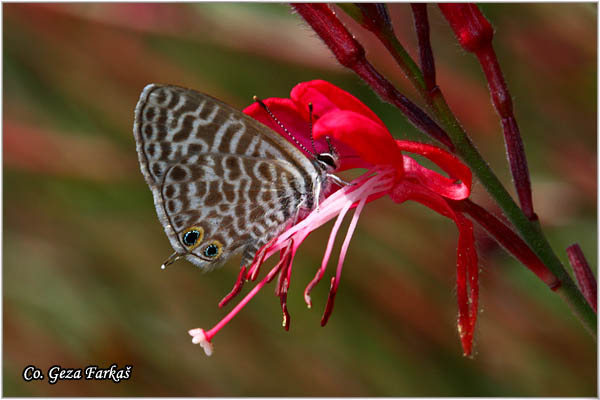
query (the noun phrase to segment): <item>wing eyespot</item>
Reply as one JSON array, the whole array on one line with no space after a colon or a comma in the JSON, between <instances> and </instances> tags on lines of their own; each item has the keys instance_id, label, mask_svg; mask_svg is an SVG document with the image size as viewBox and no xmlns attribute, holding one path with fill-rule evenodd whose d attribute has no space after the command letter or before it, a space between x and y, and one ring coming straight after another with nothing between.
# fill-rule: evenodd
<instances>
[{"instance_id":1,"label":"wing eyespot","mask_svg":"<svg viewBox=\"0 0 600 400\"><path fill-rule=\"evenodd\" d=\"M197 247L202 241L204 234L204 230L202 227L194 226L187 229L182 233L181 238L182 243L187 247L189 251Z\"/></svg>"},{"instance_id":2,"label":"wing eyespot","mask_svg":"<svg viewBox=\"0 0 600 400\"><path fill-rule=\"evenodd\" d=\"M215 260L217 259L222 255L223 251L223 246L219 241L215 240L214 240L204 247L204 248L202 252L203 255L211 260Z\"/></svg>"}]
</instances>

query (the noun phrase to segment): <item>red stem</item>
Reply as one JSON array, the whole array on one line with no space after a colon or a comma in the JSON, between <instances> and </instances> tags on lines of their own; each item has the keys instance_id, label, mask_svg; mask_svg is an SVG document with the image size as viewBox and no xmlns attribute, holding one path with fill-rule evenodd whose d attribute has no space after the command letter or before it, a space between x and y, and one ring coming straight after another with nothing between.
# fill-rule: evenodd
<instances>
[{"instance_id":1,"label":"red stem","mask_svg":"<svg viewBox=\"0 0 600 400\"><path fill-rule=\"evenodd\" d=\"M538 218L533 209L531 185L527 162L523 143L513 111L512 99L507 87L494 50L490 42L489 46L483 48L476 52L476 54L485 73L488 83L493 103L501 119L509 162L521 206L526 216L532 221L537 221Z\"/></svg>"},{"instance_id":2,"label":"red stem","mask_svg":"<svg viewBox=\"0 0 600 400\"><path fill-rule=\"evenodd\" d=\"M523 212L531 221L537 221L538 217L534 212L530 179L523 143L514 114L511 96L505 81L494 50L492 45L493 29L488 21L476 5L465 3L455 4L445 3L438 6L452 28L462 47L466 50L476 55L486 76L493 105L501 119L509 162L510 168Z\"/></svg>"},{"instance_id":3,"label":"red stem","mask_svg":"<svg viewBox=\"0 0 600 400\"><path fill-rule=\"evenodd\" d=\"M427 10L427 4L423 3L412 3L411 7L416 30L418 43L421 69L424 78L426 89L430 94L437 86L436 81L435 66L433 54L430 42L430 31Z\"/></svg>"}]
</instances>

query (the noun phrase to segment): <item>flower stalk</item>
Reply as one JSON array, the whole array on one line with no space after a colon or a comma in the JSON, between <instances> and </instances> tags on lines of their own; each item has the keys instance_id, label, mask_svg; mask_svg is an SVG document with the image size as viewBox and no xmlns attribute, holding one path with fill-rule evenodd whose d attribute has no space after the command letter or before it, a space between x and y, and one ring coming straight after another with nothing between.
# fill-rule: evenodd
<instances>
[{"instance_id":1,"label":"flower stalk","mask_svg":"<svg viewBox=\"0 0 600 400\"><path fill-rule=\"evenodd\" d=\"M516 120L514 116L512 99L505 81L492 44L493 30L489 22L476 5L467 3L457 4L443 3L438 6L453 30L462 47L467 51L475 54L479 61L487 79L493 105L501 119L510 168L514 181L521 208L530 221L537 221L538 219L533 209L532 194L528 167L523 143Z\"/></svg>"},{"instance_id":2,"label":"flower stalk","mask_svg":"<svg viewBox=\"0 0 600 400\"><path fill-rule=\"evenodd\" d=\"M420 64L427 92L431 93L435 89L437 88L435 66L433 54L430 42L430 31L426 3L412 3L411 6L417 36L419 52Z\"/></svg>"}]
</instances>

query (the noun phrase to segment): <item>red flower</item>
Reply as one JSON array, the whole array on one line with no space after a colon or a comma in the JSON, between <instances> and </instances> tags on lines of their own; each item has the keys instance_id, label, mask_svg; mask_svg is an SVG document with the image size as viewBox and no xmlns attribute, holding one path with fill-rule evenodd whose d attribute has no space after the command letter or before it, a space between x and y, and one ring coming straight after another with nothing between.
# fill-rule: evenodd
<instances>
[{"instance_id":1,"label":"red flower","mask_svg":"<svg viewBox=\"0 0 600 400\"><path fill-rule=\"evenodd\" d=\"M260 250L247 270L244 266L232 291L219 305L224 305L239 292L244 281L256 279L260 267L267 258L279 251L280 260L228 315L209 331L198 328L189 331L194 343L200 343L209 355L212 351L211 338L266 284L279 275L276 292L280 298L284 315L284 326L289 329L289 316L286 305L287 291L290 282L293 259L298 248L308 234L331 219L337 217L325 251L321 267L304 291L306 305L311 306L310 291L323 277L330 257L334 241L342 221L351 208L356 208L340 252L335 276L331 280L330 295L320 324L325 325L331 313L339 283L343 262L360 214L365 204L388 194L397 204L412 199L455 221L459 231L457 266L458 328L465 356L471 354L474 327L477 316L478 300L478 268L471 222L455 209L445 199L460 200L469 197L472 177L470 170L450 153L431 145L394 139L380 119L360 101L348 93L325 81L311 81L297 85L292 91L290 99L272 98L263 101L276 117L305 148L311 149L311 126L309 114L309 103L313 108L312 118L314 122L312 129L317 152L328 152L327 136L339 154L341 163L339 170L358 167L367 168L367 172L344 187L328 195L318 207L295 225L290 227ZM289 135L256 103L246 108L244 112L275 130L288 139ZM449 177L443 176L418 164L415 160L402 152L419 154L431 160L447 173Z\"/></svg>"}]
</instances>

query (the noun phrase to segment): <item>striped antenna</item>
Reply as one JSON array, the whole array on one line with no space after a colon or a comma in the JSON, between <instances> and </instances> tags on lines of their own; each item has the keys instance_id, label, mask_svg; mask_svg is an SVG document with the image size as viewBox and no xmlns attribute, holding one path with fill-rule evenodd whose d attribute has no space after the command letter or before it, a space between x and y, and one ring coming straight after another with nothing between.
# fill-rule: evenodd
<instances>
[{"instance_id":1,"label":"striped antenna","mask_svg":"<svg viewBox=\"0 0 600 400\"><path fill-rule=\"evenodd\" d=\"M312 153L301 143L297 140L291 132L280 122L263 101L256 96L252 97L270 116L278 125L282 129L286 132L291 139L303 150L307 153L316 156L316 151ZM311 126L311 140L312 138L312 124ZM313 147L314 149L314 142Z\"/></svg>"}]
</instances>

